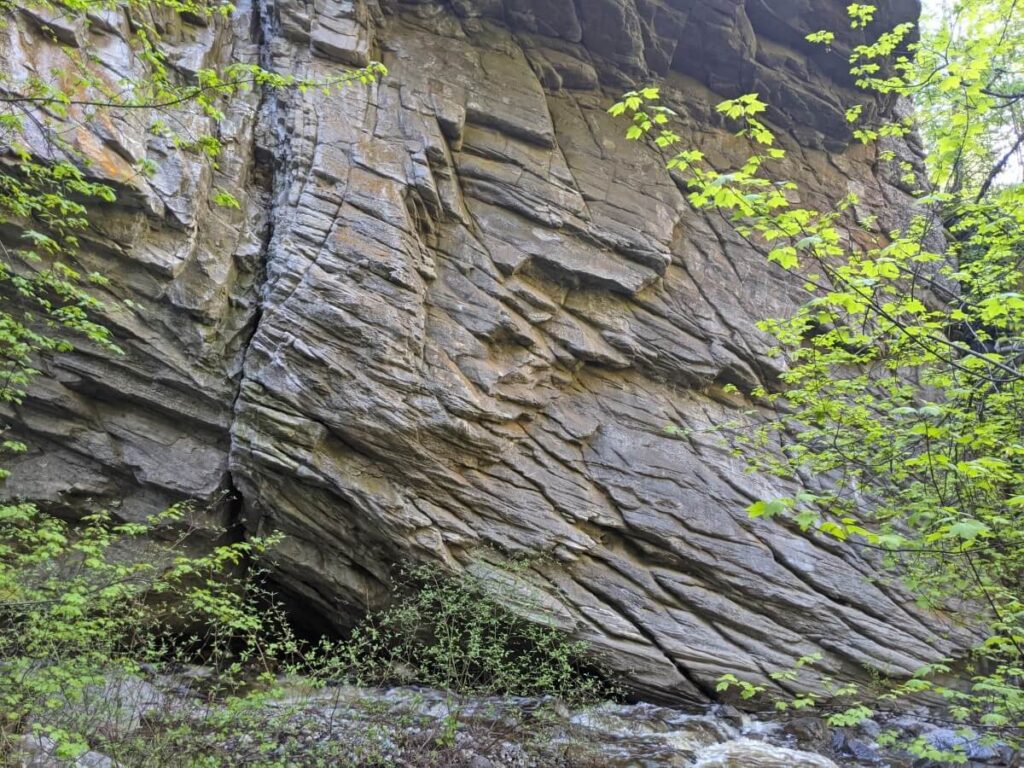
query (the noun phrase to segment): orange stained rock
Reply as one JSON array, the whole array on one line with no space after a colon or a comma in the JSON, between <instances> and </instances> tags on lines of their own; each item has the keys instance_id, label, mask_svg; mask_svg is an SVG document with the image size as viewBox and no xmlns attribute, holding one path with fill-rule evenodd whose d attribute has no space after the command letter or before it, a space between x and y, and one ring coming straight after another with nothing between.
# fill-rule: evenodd
<instances>
[{"instance_id":1,"label":"orange stained rock","mask_svg":"<svg viewBox=\"0 0 1024 768\"><path fill-rule=\"evenodd\" d=\"M135 175L135 170L121 157L106 147L97 136L82 126L78 126L75 130L76 146L90 162L92 170L108 180L119 182L129 182Z\"/></svg>"}]
</instances>

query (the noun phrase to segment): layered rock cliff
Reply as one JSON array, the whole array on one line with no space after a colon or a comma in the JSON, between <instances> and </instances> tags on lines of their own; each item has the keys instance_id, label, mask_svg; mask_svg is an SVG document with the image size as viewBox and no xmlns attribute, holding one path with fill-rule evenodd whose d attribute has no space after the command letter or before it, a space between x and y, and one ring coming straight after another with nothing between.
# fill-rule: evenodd
<instances>
[{"instance_id":1,"label":"layered rock cliff","mask_svg":"<svg viewBox=\"0 0 1024 768\"><path fill-rule=\"evenodd\" d=\"M66 510L105 504L134 519L182 499L196 499L216 521L285 535L272 569L300 619L317 628L344 628L366 605L383 599L395 563L428 561L513 578L567 630L588 641L644 695L679 700L705 698L723 672L757 680L801 655L820 651L822 671L861 678L870 669L902 675L949 649L935 617L925 616L851 550L745 514L750 501L783 493L767 478L749 475L707 430L748 406L722 385L747 389L778 375L755 321L788 312L801 292L717 217L693 212L654 151L622 140L623 127L604 111L623 88L657 77L683 121L684 140L724 167L746 152L713 111L718 99L756 90L774 106L771 117L790 153L783 168L813 201L858 192L864 211L892 221L904 214L905 198L868 149L852 145L842 112L849 97L842 43L828 52L802 42L810 30L844 28L844 3L803 0L312 0L243 1L230 23L165 28L174 64L185 74L211 62L251 61L282 72L322 78L377 58L392 72L379 86L333 92L252 94L235 101L219 131L227 149L217 171L147 134L145 117L96 115L75 139L99 175L119 185L119 201L98 218L81 259L113 280L111 323L126 354L115 358L85 350L43 362L46 375L12 416L33 450L15 463L6 493ZM62 54L31 16L2 30L3 57L15 79L52 67ZM89 35L111 80L136 75L126 19L113 10L89 28L65 31L72 43ZM893 0L881 8L889 22L914 17L917 0ZM545 556L514 578L494 566L518 555ZM228 189L243 202L239 212L211 204L215 189ZM144 156L160 166L149 182L130 170Z\"/></svg>"}]
</instances>

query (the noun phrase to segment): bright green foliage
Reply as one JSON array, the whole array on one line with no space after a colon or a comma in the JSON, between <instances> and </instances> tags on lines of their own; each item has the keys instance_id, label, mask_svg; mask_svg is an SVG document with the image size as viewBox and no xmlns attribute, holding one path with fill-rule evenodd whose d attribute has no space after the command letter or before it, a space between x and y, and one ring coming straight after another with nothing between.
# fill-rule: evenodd
<instances>
[{"instance_id":1,"label":"bright green foliage","mask_svg":"<svg viewBox=\"0 0 1024 768\"><path fill-rule=\"evenodd\" d=\"M837 724L850 724L907 697L929 692L945 700L950 718L988 737L1018 743L1024 728L1024 264L1024 184L1006 176L1024 139L1023 103L1024 17L1013 2L965 2L919 44L909 44L910 24L883 32L851 53L851 65L868 102L897 95L916 100L932 151L929 180L914 165L897 157L895 141L914 128L910 119L868 124L862 116L878 112L854 103L846 112L857 140L875 146L880 165L913 194L910 223L895 231L882 231L874 219L859 216L852 193L827 210L796 204L798 186L773 172L772 163L786 156L761 118L767 106L754 94L723 102L717 109L739 123L755 152L741 167L725 172L711 167L699 151L679 149L680 137L649 116L670 114L650 87L611 109L633 119L630 135L676 151L667 164L686 176L692 206L722 212L753 247L805 285L808 300L789 317L764 320L760 327L776 338L786 371L778 384L745 393L761 413L753 422L722 425L722 438L756 470L794 481L804 490L787 498L761 500L750 507L750 516L781 519L812 536L830 536L880 559L879 580L897 570L922 605L985 633L969 657L932 667L907 682L879 682L880 693L818 679L819 692L783 702L788 707L826 706ZM873 30L873 8L850 6L852 27ZM747 696L752 688L726 676L721 683ZM815 33L811 42L830 44L832 33ZM927 746L910 745L924 756Z\"/></svg>"},{"instance_id":2,"label":"bright green foliage","mask_svg":"<svg viewBox=\"0 0 1024 768\"><path fill-rule=\"evenodd\" d=\"M1021 149L1024 144L1024 64L1020 58L1024 47L1024 14L1016 0L977 0L940 5L937 18L926 20L924 36L896 90L913 96L917 106L918 126L928 141L932 182L936 190L979 201L985 199L993 186L1021 176Z\"/></svg>"},{"instance_id":3,"label":"bright green foliage","mask_svg":"<svg viewBox=\"0 0 1024 768\"><path fill-rule=\"evenodd\" d=\"M145 663L167 666L179 658L203 658L220 672L210 693L229 694L248 677L272 674L266 659L283 658L297 649L278 612L259 610L242 566L252 555L265 553L273 541L252 540L219 546L203 556L190 552L192 535L186 508L173 508L146 524L118 523L101 513L73 525L39 512L30 505L0 506L0 732L0 755L10 755L20 734L40 734L55 740L60 755L70 758L89 747L114 748L103 729L110 717L102 711L104 686L141 674ZM158 541L174 530L175 539Z\"/></svg>"}]
</instances>

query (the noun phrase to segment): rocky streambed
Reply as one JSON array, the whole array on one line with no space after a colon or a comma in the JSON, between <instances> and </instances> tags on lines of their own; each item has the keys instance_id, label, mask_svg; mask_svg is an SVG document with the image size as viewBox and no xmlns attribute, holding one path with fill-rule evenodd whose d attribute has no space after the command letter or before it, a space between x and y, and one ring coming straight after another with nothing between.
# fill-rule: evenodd
<instances>
[{"instance_id":1,"label":"rocky streambed","mask_svg":"<svg viewBox=\"0 0 1024 768\"><path fill-rule=\"evenodd\" d=\"M290 683L272 697L242 706L213 703L199 695L203 670L178 677L124 678L96 690L95 700L81 703L111 744L110 754L90 750L71 759L58 757L55 742L43 734L23 738L12 764L29 768L133 768L150 765L271 766L434 766L476 768L820 768L856 767L927 768L949 764L912 756L896 748L882 748L877 740L884 731L896 729L903 738L923 737L935 750L961 750L969 766L1019 766L1019 757L1003 747L983 745L981 741L910 714L888 722L869 721L855 728L831 728L818 718L759 719L720 704L698 712L643 703L603 705L574 709L548 699L480 697L466 698L431 689L404 687L387 689L332 685L314 692Z\"/></svg>"}]
</instances>

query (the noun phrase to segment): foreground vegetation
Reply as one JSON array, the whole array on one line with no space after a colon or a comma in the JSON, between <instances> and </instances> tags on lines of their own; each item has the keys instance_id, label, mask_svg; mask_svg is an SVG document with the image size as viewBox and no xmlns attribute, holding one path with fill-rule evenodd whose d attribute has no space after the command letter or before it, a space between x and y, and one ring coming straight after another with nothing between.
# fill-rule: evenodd
<instances>
[{"instance_id":1,"label":"foreground vegetation","mask_svg":"<svg viewBox=\"0 0 1024 768\"><path fill-rule=\"evenodd\" d=\"M813 656L773 675L790 696L727 675L718 687L748 700L770 699L777 710L821 711L835 724L848 726L927 695L944 704L946 719L988 742L1005 741L1019 746L1024 727L1024 270L1024 184L1021 179L1024 138L1024 15L1013 1L960 0L947 6L915 42L913 24L879 30L873 5L850 4L850 26L867 41L849 51L850 71L865 96L846 107L853 139L873 147L881 173L907 193L906 222L882 224L857 212L859 198L851 192L827 210L803 206L800 188L775 170L787 154L765 122L769 107L754 93L718 105L724 118L739 123L754 152L740 168L714 169L699 151L683 147L656 87L630 93L611 112L631 116L630 139L649 138L669 153L668 167L686 177L691 206L722 215L769 262L791 273L807 291L807 300L791 317L766 319L760 327L775 338L786 369L779 384L744 392L754 407L749 417L721 427L722 439L755 470L792 481L793 495L760 500L748 510L752 517L785 520L810 536L833 538L877 561L880 581L896 572L923 607L942 612L959 625L982 633L969 655L924 667L910 680L887 681L881 669L873 689L815 676ZM930 150L927 173L899 150L903 139L916 131L924 135ZM967 758L962 750L941 751L921 739L908 747L922 757L962 764ZM810 43L831 47L841 35L827 29L808 36ZM892 117L898 99L909 99L916 109L909 118Z\"/></svg>"},{"instance_id":2,"label":"foreground vegetation","mask_svg":"<svg viewBox=\"0 0 1024 768\"><path fill-rule=\"evenodd\" d=\"M284 611L245 563L271 548L274 541L254 540L223 545L204 555L193 554L188 509L172 509L147 525L120 524L101 514L73 526L25 506L0 509L0 758L10 763L34 748L69 762L92 750L124 766L459 765L465 760L456 737L469 726L476 744L522 728L532 735L522 749L539 748L554 726L548 706L593 704L616 693L582 646L541 621L543 610L528 620L508 607L523 602L503 581L447 574L425 566L406 572L396 581L393 607L368 616L344 642L302 640L293 634ZM403 683L427 684L444 696L430 709L415 697L393 702L364 698L348 686L377 687ZM528 710L464 716L471 704L478 711L488 696L531 696L539 703Z\"/></svg>"}]
</instances>

